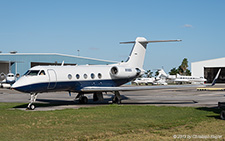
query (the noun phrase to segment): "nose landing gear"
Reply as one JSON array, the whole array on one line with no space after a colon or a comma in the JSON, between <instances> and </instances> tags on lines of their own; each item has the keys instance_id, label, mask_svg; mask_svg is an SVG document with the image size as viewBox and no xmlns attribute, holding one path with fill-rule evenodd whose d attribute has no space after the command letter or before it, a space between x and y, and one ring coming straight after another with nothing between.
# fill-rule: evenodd
<instances>
[{"instance_id":1,"label":"nose landing gear","mask_svg":"<svg viewBox=\"0 0 225 141\"><path fill-rule=\"evenodd\" d=\"M31 95L30 102L27 107L27 110L34 110L35 108L36 107L32 104L36 101L38 93L32 93L31 92L30 97Z\"/></svg>"}]
</instances>

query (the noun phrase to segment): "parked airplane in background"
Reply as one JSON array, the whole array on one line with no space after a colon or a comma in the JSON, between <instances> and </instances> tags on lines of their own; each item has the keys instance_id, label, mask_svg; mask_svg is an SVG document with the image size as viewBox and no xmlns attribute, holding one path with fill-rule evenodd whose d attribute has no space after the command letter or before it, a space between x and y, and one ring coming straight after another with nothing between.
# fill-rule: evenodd
<instances>
[{"instance_id":1,"label":"parked airplane in background","mask_svg":"<svg viewBox=\"0 0 225 141\"><path fill-rule=\"evenodd\" d=\"M150 77L152 78L137 78L133 81L131 82L134 84L139 85L143 84L147 85L151 84L154 85L158 84L154 81L156 81L154 77Z\"/></svg>"},{"instance_id":2,"label":"parked airplane in background","mask_svg":"<svg viewBox=\"0 0 225 141\"><path fill-rule=\"evenodd\" d=\"M176 42L182 40L170 40L148 41L142 37L138 37L135 41L127 42L123 42L121 44L134 43L134 46L130 55L128 61L115 64L105 65L88 65L66 66L37 66L30 69L17 81L13 84L12 88L19 91L23 92L30 93L31 97L30 103L28 105L28 109L33 109L36 107L31 103L35 102L38 93L48 92L63 91L74 92L79 94L75 97L78 98L80 103L87 103L88 101L87 97L83 95L86 94L93 93L93 101L102 100L103 98L103 92L113 92L114 96L112 100L113 103L121 103L121 97L119 91L142 90L147 89L151 89L172 88L178 86L162 86L124 87L119 87L122 85L133 80L139 76L144 73L143 66L146 49L148 43L165 42Z\"/></svg>"},{"instance_id":3,"label":"parked airplane in background","mask_svg":"<svg viewBox=\"0 0 225 141\"><path fill-rule=\"evenodd\" d=\"M148 85L150 84L155 85L168 85L165 81L165 79L163 78L152 77L150 78L137 78L133 81L131 82L134 84L139 85L143 84Z\"/></svg>"},{"instance_id":4,"label":"parked airplane in background","mask_svg":"<svg viewBox=\"0 0 225 141\"><path fill-rule=\"evenodd\" d=\"M2 88L10 88L13 83L15 83L17 77L12 73L8 73L6 76L4 73L1 73L1 78L4 79L4 80L0 82L1 85L0 86Z\"/></svg>"},{"instance_id":5,"label":"parked airplane in background","mask_svg":"<svg viewBox=\"0 0 225 141\"><path fill-rule=\"evenodd\" d=\"M177 74L178 75L172 75L166 74L164 70L162 69L161 69L157 72L159 72L159 75L156 77L160 79L161 78L165 79L166 77L167 81L167 82L171 82L180 83L184 82L194 84L203 84L207 81L206 79L202 77L192 76L185 76Z\"/></svg>"}]
</instances>

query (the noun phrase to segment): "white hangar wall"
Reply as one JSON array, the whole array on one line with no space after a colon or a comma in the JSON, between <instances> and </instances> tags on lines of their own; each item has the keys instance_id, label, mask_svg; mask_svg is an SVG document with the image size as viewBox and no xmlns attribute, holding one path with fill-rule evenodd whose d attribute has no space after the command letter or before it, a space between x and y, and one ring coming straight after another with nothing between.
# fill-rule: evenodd
<instances>
[{"instance_id":1,"label":"white hangar wall","mask_svg":"<svg viewBox=\"0 0 225 141\"><path fill-rule=\"evenodd\" d=\"M220 76L220 78L225 71L225 57L223 58L221 58L208 60L196 62L191 63L191 70L192 76L196 76L205 77L207 80L207 77L211 77L211 79L215 77L216 76L208 76L211 75L215 75L215 73L219 70L217 69L222 68L222 70ZM214 72L213 71L210 75L209 71L212 71L212 68ZM221 79L223 79L222 77ZM207 71L209 72L206 72Z\"/></svg>"}]
</instances>

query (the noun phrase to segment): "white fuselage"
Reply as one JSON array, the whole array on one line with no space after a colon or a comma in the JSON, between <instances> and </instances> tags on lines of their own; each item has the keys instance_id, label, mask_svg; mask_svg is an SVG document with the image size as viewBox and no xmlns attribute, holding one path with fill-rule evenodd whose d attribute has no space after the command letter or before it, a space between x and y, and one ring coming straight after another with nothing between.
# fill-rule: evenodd
<instances>
[{"instance_id":1,"label":"white fuselage","mask_svg":"<svg viewBox=\"0 0 225 141\"><path fill-rule=\"evenodd\" d=\"M95 86L102 87L100 86L108 87L112 87L119 86L128 82L137 77L137 72L136 68L132 68L125 65L124 64L104 65L92 65L70 66L37 66L32 68L13 85L13 88L23 92L34 93L44 92L51 91L64 91L79 92L83 87L90 86Z\"/></svg>"},{"instance_id":2,"label":"white fuselage","mask_svg":"<svg viewBox=\"0 0 225 141\"><path fill-rule=\"evenodd\" d=\"M174 79L172 79L173 81L178 82L182 82L197 83L203 83L207 81L206 79L202 77L190 76L186 76L176 75L178 76Z\"/></svg>"}]
</instances>

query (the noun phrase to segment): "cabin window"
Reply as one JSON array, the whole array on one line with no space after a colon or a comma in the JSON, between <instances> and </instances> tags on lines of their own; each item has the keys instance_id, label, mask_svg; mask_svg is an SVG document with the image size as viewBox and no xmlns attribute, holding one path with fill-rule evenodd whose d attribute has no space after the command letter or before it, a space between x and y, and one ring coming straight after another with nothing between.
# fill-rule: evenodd
<instances>
[{"instance_id":1,"label":"cabin window","mask_svg":"<svg viewBox=\"0 0 225 141\"><path fill-rule=\"evenodd\" d=\"M86 75L88 74L84 74L83 76L86 80L88 76Z\"/></svg>"},{"instance_id":2,"label":"cabin window","mask_svg":"<svg viewBox=\"0 0 225 141\"><path fill-rule=\"evenodd\" d=\"M80 75L78 74L76 74L76 78L79 79L80 77Z\"/></svg>"},{"instance_id":3,"label":"cabin window","mask_svg":"<svg viewBox=\"0 0 225 141\"><path fill-rule=\"evenodd\" d=\"M98 73L98 78L101 79L102 78L102 74L100 73Z\"/></svg>"},{"instance_id":4,"label":"cabin window","mask_svg":"<svg viewBox=\"0 0 225 141\"><path fill-rule=\"evenodd\" d=\"M37 76L40 70L31 70L25 75L32 76Z\"/></svg>"},{"instance_id":5,"label":"cabin window","mask_svg":"<svg viewBox=\"0 0 225 141\"><path fill-rule=\"evenodd\" d=\"M43 70L41 70L39 74L40 75L45 75L45 71Z\"/></svg>"},{"instance_id":6,"label":"cabin window","mask_svg":"<svg viewBox=\"0 0 225 141\"><path fill-rule=\"evenodd\" d=\"M68 74L68 79L72 79L72 75L70 74Z\"/></svg>"},{"instance_id":7,"label":"cabin window","mask_svg":"<svg viewBox=\"0 0 225 141\"><path fill-rule=\"evenodd\" d=\"M94 73L91 73L91 78L94 79L95 77Z\"/></svg>"}]
</instances>

